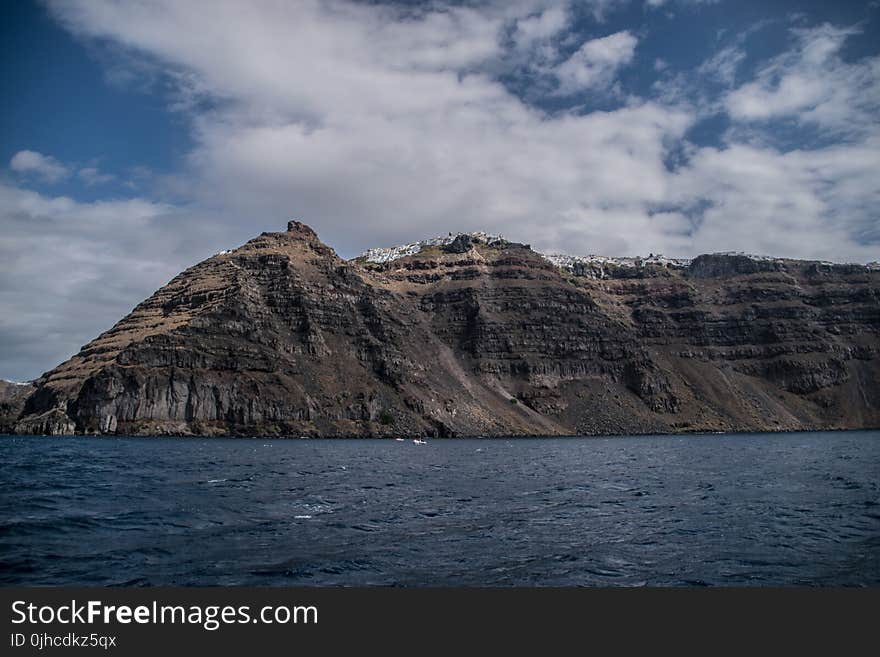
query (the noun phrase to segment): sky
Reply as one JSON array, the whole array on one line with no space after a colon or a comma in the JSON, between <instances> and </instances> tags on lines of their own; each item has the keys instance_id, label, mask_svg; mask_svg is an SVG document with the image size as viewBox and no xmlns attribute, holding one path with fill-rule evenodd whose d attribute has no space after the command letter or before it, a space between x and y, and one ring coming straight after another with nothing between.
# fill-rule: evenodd
<instances>
[{"instance_id":1,"label":"sky","mask_svg":"<svg viewBox=\"0 0 880 657\"><path fill-rule=\"evenodd\" d=\"M283 230L289 218L304 221L343 257L453 231L486 230L546 251L574 254L693 256L722 250L863 264L880 258L880 1L635 0L432 2L229 0L22 0L0 10L0 378L28 381L60 363L186 267L266 231Z\"/></svg>"}]
</instances>

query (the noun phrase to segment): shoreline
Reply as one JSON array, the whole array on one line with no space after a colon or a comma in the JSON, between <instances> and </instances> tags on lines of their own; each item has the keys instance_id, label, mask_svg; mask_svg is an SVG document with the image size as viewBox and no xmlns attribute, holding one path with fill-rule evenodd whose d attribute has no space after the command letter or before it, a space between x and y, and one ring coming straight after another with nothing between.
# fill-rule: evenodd
<instances>
[{"instance_id":1,"label":"shoreline","mask_svg":"<svg viewBox=\"0 0 880 657\"><path fill-rule=\"evenodd\" d=\"M280 435L251 435L239 434L231 435L167 434L22 434L0 433L0 439L17 438L67 438L71 439L86 438L115 439L181 439L186 440L199 439L241 441L254 440L305 441L394 441L400 438L410 441L415 438L425 440L450 442L468 440L494 441L503 440L541 440L554 439L579 440L619 438L670 437L698 437L821 433L880 432L880 427L857 427L855 428L812 428L808 429L754 430L671 432L667 433L650 432L638 433L549 435L545 434L475 435L433 437L413 434L405 434L374 436L302 436Z\"/></svg>"}]
</instances>

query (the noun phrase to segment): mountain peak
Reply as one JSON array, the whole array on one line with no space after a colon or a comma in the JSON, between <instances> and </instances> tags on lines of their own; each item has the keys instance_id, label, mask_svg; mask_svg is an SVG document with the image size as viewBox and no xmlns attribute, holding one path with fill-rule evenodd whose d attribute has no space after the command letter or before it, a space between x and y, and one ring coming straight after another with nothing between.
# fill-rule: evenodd
<instances>
[{"instance_id":1,"label":"mountain peak","mask_svg":"<svg viewBox=\"0 0 880 657\"><path fill-rule=\"evenodd\" d=\"M287 232L301 237L305 239L314 240L318 239L317 235L311 227L304 223L297 220L289 220L287 226Z\"/></svg>"}]
</instances>

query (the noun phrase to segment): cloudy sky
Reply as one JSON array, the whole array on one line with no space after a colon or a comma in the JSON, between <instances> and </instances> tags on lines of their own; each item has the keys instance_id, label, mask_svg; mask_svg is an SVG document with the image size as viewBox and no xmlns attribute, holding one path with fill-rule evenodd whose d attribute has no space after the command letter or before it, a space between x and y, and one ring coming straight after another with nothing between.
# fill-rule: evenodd
<instances>
[{"instance_id":1,"label":"cloudy sky","mask_svg":"<svg viewBox=\"0 0 880 657\"><path fill-rule=\"evenodd\" d=\"M401 243L451 231L489 230L546 250L580 254L689 256L727 250L862 263L880 258L880 1L631 0L448 2L197 0L60 0L3 3L0 38L0 378L28 380L61 362L183 268L296 217L308 223L345 258L370 247Z\"/></svg>"}]
</instances>

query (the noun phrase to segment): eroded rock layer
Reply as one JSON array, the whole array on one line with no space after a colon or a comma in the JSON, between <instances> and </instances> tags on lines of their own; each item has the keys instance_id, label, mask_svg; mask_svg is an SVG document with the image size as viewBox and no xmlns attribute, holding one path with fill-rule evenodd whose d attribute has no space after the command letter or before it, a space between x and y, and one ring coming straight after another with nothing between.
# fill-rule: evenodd
<instances>
[{"instance_id":1,"label":"eroded rock layer","mask_svg":"<svg viewBox=\"0 0 880 657\"><path fill-rule=\"evenodd\" d=\"M265 233L236 250L219 254L185 271L67 361L34 382L0 397L0 429L26 433L68 433L326 436L584 435L661 432L880 427L880 271L858 266L725 255L700 256L684 266L648 261L638 266L595 265L559 268L529 247L494 237L464 236L383 262L343 261L304 224L292 221L285 233Z\"/></svg>"}]
</instances>

